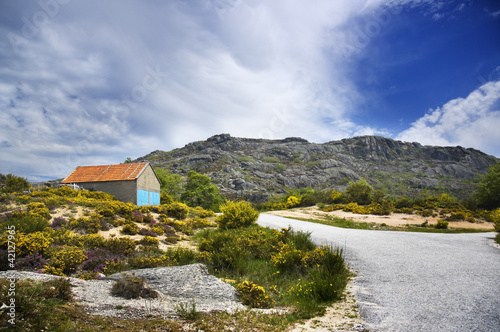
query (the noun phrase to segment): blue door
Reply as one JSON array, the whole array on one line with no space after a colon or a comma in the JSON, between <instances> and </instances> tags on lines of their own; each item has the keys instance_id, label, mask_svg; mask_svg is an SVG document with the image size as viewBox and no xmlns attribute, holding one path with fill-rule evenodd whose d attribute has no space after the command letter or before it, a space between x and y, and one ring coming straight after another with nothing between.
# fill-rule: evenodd
<instances>
[{"instance_id":1,"label":"blue door","mask_svg":"<svg viewBox=\"0 0 500 332\"><path fill-rule=\"evenodd\" d=\"M150 194L150 205L160 205L160 193L153 192L149 192Z\"/></svg>"},{"instance_id":2,"label":"blue door","mask_svg":"<svg viewBox=\"0 0 500 332\"><path fill-rule=\"evenodd\" d=\"M137 205L140 206L145 205L149 205L149 192L146 190L144 190L138 189L137 194Z\"/></svg>"}]
</instances>

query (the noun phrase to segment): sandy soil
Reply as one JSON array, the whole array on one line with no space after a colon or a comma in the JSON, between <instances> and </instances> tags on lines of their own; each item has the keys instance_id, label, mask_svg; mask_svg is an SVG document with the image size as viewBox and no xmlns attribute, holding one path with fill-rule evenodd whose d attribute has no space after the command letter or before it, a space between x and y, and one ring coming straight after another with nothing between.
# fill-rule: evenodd
<instances>
[{"instance_id":1,"label":"sandy soil","mask_svg":"<svg viewBox=\"0 0 500 332\"><path fill-rule=\"evenodd\" d=\"M309 219L324 219L328 216L334 216L357 222L375 223L380 224L384 223L389 226L399 227L403 227L407 225L420 225L426 221L427 221L429 225L435 225L440 218L438 217L424 217L414 214L397 214L393 213L387 216L383 216L359 214L338 210L330 212L324 212L313 206L314 207L301 208L279 211L272 211L267 213L282 216ZM466 221L453 221L448 223L450 229L458 228L477 229L487 231L492 231L494 227L493 223L484 221L477 221L473 223Z\"/></svg>"}]
</instances>

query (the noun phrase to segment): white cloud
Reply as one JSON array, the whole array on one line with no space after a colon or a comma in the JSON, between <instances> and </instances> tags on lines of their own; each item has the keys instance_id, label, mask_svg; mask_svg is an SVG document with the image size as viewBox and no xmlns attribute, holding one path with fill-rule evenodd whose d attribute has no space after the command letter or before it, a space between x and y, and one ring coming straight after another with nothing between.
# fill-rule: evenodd
<instances>
[{"instance_id":1,"label":"white cloud","mask_svg":"<svg viewBox=\"0 0 500 332\"><path fill-rule=\"evenodd\" d=\"M492 81L485 84L472 92L465 98L458 98L451 100L442 106L430 111L421 118L414 122L410 128L400 133L396 138L405 141L415 141L429 145L439 145L473 147L496 156L500 156L500 81Z\"/></svg>"}]
</instances>

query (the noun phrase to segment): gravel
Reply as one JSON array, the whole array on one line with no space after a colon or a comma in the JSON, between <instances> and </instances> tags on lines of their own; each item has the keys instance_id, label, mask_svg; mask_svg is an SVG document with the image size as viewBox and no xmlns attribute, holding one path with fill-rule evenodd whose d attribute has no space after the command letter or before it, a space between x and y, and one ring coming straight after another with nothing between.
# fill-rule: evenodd
<instances>
[{"instance_id":1,"label":"gravel","mask_svg":"<svg viewBox=\"0 0 500 332\"><path fill-rule=\"evenodd\" d=\"M492 245L493 233L447 234L357 230L346 229L294 220L267 214L261 214L258 221L259 225L279 228L291 226L295 229L310 232L315 243L322 245L331 245L343 248L346 262L358 274L354 281L358 290L355 295L365 327L372 331L500 331L500 250Z\"/></svg>"}]
</instances>

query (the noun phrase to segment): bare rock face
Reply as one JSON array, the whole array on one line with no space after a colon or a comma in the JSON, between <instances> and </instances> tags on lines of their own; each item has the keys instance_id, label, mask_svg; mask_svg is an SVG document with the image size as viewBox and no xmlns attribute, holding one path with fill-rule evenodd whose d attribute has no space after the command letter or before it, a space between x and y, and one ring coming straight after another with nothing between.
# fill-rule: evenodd
<instances>
[{"instance_id":1,"label":"bare rock face","mask_svg":"<svg viewBox=\"0 0 500 332\"><path fill-rule=\"evenodd\" d=\"M135 161L149 161L154 166L168 168L171 172L185 175L190 169L206 175L229 197L238 197L253 201L263 201L273 194L285 193L289 189L303 188L324 189L341 188L349 182L364 178L377 190L383 190L386 194L405 195L414 195L423 190L429 193L448 192L458 197L465 197L473 190L479 175L484 174L488 168L500 160L476 150L459 147L446 147L424 146L418 143L403 142L377 136L362 136L319 144L311 143L304 139L294 137L276 140L239 138L224 134L212 136L205 141L189 143L185 147L167 152L157 150Z\"/></svg>"}]
</instances>

